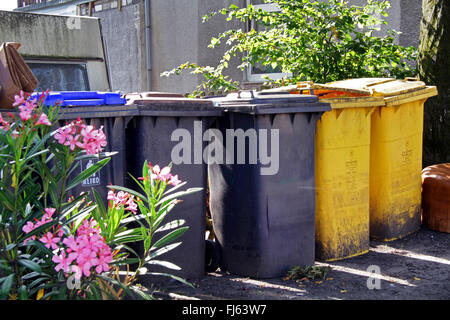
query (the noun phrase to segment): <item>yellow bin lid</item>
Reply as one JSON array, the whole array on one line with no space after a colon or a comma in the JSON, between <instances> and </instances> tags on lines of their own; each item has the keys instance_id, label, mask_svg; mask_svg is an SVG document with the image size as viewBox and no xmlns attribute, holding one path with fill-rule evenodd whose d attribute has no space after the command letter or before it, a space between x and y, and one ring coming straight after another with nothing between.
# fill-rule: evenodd
<instances>
[{"instance_id":1,"label":"yellow bin lid","mask_svg":"<svg viewBox=\"0 0 450 320\"><path fill-rule=\"evenodd\" d=\"M332 90L355 93L369 96L375 98L381 98L383 102L381 105L389 106L393 106L419 100L428 98L438 94L437 90L435 86L428 86L423 82L416 79L409 79L401 80L390 78L360 78L358 79L351 79L333 82L325 84L314 84L312 88L326 90ZM346 100L350 98L339 98L337 99L323 99L323 101L332 102L331 100ZM367 97L357 97L349 100L348 103L352 100L364 99ZM363 101L360 102L364 105Z\"/></svg>"},{"instance_id":2,"label":"yellow bin lid","mask_svg":"<svg viewBox=\"0 0 450 320\"><path fill-rule=\"evenodd\" d=\"M325 84L314 84L310 87L315 90L321 90L333 92L333 91L353 94L356 96L347 96L328 98L322 98L321 101L330 103L333 109L349 108L366 107L364 108L371 107L384 106L384 101L383 97L377 96L373 96L373 91L370 87L370 85L382 83L393 80L394 79L382 78L361 78L357 79L351 79L333 82Z\"/></svg>"},{"instance_id":3,"label":"yellow bin lid","mask_svg":"<svg viewBox=\"0 0 450 320\"><path fill-rule=\"evenodd\" d=\"M434 86L427 86L424 82L415 80L416 81L404 80L394 80L392 81L372 86L374 96L379 96L384 97L385 104L387 107L394 106L428 98L434 96L438 94L437 88Z\"/></svg>"}]
</instances>

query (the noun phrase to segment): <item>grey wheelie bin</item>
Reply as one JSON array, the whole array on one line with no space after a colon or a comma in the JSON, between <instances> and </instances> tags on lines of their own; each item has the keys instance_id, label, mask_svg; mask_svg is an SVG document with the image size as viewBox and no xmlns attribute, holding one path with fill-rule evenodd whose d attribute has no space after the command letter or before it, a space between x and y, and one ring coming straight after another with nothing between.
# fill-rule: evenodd
<instances>
[{"instance_id":1,"label":"grey wheelie bin","mask_svg":"<svg viewBox=\"0 0 450 320\"><path fill-rule=\"evenodd\" d=\"M225 111L224 117L217 123L224 141L224 161L210 162L208 166L210 189L210 202L214 231L221 253L221 269L230 273L257 278L270 278L285 275L290 268L296 265L314 265L315 231L315 164L314 153L316 122L325 111L331 110L330 105L326 103L319 103L317 97L282 93L241 92L212 100Z\"/></svg>"},{"instance_id":2,"label":"grey wheelie bin","mask_svg":"<svg viewBox=\"0 0 450 320\"><path fill-rule=\"evenodd\" d=\"M210 100L179 98L171 96L166 98L162 97L150 97L133 99L140 115L130 122L127 129L127 163L130 173L136 178L142 176L142 166L145 160L162 168L173 162L172 173L178 175L180 180L188 182L183 189L192 188L202 188L202 192L197 192L181 198L182 202L176 205L165 218L166 223L180 218L186 221L185 225L190 228L175 242L183 242L178 247L162 255L157 259L171 262L179 266L182 270L171 270L155 265L150 265L149 272L167 272L188 279L199 279L205 274L205 234L206 212L207 166L203 159L203 150L207 143L203 140L205 131L215 124L216 119L223 114L223 110L214 106ZM142 276L140 280L144 283L149 279L154 281L155 277ZM136 250L143 251L143 244L136 244ZM134 182L130 178L127 186L134 188ZM159 238L166 235L157 233ZM184 144L185 150L179 149Z\"/></svg>"}]
</instances>

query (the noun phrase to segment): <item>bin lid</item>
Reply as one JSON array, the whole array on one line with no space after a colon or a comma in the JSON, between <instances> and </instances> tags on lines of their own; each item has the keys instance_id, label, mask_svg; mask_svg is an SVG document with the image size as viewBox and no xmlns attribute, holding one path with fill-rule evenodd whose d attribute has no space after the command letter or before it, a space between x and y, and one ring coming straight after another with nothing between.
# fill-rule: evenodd
<instances>
[{"instance_id":1,"label":"bin lid","mask_svg":"<svg viewBox=\"0 0 450 320\"><path fill-rule=\"evenodd\" d=\"M325 84L320 84L316 83L311 85L312 89L337 91L355 93L363 95L370 95L374 92L370 87L374 85L385 83L396 79L392 78L358 78L356 79L350 79L332 82Z\"/></svg>"},{"instance_id":2,"label":"bin lid","mask_svg":"<svg viewBox=\"0 0 450 320\"><path fill-rule=\"evenodd\" d=\"M181 94L179 93L165 92L149 91L147 92L140 92L128 93L123 96L127 101L128 104L134 103L134 100L137 99L151 97L162 97L160 98L167 97L172 97L181 98L185 97Z\"/></svg>"},{"instance_id":3,"label":"bin lid","mask_svg":"<svg viewBox=\"0 0 450 320\"><path fill-rule=\"evenodd\" d=\"M239 92L229 94L225 97L211 99L216 106L223 107L226 111L233 112L253 114L270 114L287 113L310 112L322 112L331 110L330 104L320 102L316 96L312 95L291 94L285 91L263 91L259 92L251 91L241 91Z\"/></svg>"},{"instance_id":4,"label":"bin lid","mask_svg":"<svg viewBox=\"0 0 450 320\"><path fill-rule=\"evenodd\" d=\"M385 106L392 106L428 98L437 94L437 89L433 86L428 86L423 82L416 79L407 79L403 80L390 78L361 78L359 79L351 79L323 84L314 84L311 88L322 90L327 90L339 92L348 92L358 94L362 96L382 97Z\"/></svg>"},{"instance_id":5,"label":"bin lid","mask_svg":"<svg viewBox=\"0 0 450 320\"><path fill-rule=\"evenodd\" d=\"M82 119L103 118L130 117L138 115L138 110L136 106L132 105L101 105L94 108L91 106L76 106L68 108L61 108L59 114L59 119L66 120L77 119L78 117Z\"/></svg>"},{"instance_id":6,"label":"bin lid","mask_svg":"<svg viewBox=\"0 0 450 320\"><path fill-rule=\"evenodd\" d=\"M189 98L167 97L148 97L144 98L135 99L134 102L139 111L139 115L148 116L175 116L179 117L206 116L221 116L224 111L216 107L215 107L212 101L208 99L195 99Z\"/></svg>"},{"instance_id":7,"label":"bin lid","mask_svg":"<svg viewBox=\"0 0 450 320\"><path fill-rule=\"evenodd\" d=\"M434 96L438 94L436 86L426 86L425 82L419 81L398 80L394 80L384 83L377 84L372 86L373 94L375 96L380 96L384 98L385 104L387 106L393 106L407 103L425 99Z\"/></svg>"},{"instance_id":8,"label":"bin lid","mask_svg":"<svg viewBox=\"0 0 450 320\"><path fill-rule=\"evenodd\" d=\"M111 105L124 105L127 101L121 97L119 92L108 92L86 91L52 91L48 93L44 102L47 105L53 105L59 101L62 107L73 106L88 106ZM32 98L38 98L42 95L39 93L32 94Z\"/></svg>"}]
</instances>

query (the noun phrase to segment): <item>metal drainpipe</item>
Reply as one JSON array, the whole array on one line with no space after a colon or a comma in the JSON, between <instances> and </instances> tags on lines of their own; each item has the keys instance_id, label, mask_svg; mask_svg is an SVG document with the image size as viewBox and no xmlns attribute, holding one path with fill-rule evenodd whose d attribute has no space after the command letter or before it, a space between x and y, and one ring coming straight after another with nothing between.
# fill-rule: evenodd
<instances>
[{"instance_id":1,"label":"metal drainpipe","mask_svg":"<svg viewBox=\"0 0 450 320\"><path fill-rule=\"evenodd\" d=\"M151 8L150 4L150 0L145 0L145 33L146 53L146 57L147 79L147 83L148 91L152 91L152 76L151 55L151 23L150 14L151 16L150 8Z\"/></svg>"}]
</instances>

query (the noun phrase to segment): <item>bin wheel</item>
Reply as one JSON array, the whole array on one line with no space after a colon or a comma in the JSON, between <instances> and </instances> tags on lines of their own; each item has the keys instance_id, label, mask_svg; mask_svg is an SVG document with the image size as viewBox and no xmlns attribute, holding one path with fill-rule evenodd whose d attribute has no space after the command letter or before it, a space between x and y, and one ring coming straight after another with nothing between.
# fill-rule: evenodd
<instances>
[{"instance_id":1,"label":"bin wheel","mask_svg":"<svg viewBox=\"0 0 450 320\"><path fill-rule=\"evenodd\" d=\"M220 261L220 253L219 248L216 242L208 239L205 243L205 272L214 272L218 269Z\"/></svg>"}]
</instances>

